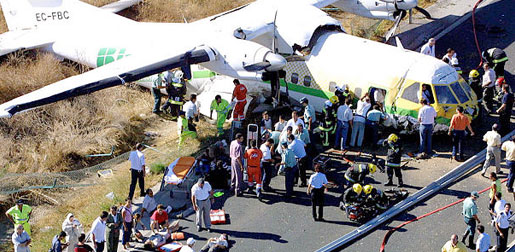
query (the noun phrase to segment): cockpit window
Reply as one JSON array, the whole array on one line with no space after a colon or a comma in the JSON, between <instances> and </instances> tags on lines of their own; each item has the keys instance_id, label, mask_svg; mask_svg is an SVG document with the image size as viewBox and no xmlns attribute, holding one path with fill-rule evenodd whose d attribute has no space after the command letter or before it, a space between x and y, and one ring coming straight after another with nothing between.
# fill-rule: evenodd
<instances>
[{"instance_id":1,"label":"cockpit window","mask_svg":"<svg viewBox=\"0 0 515 252\"><path fill-rule=\"evenodd\" d=\"M437 99L440 104L458 104L457 100L456 99L452 93L450 91L447 85L434 85L434 88L436 93Z\"/></svg>"},{"instance_id":2,"label":"cockpit window","mask_svg":"<svg viewBox=\"0 0 515 252\"><path fill-rule=\"evenodd\" d=\"M459 81L464 90L469 94L469 97L472 97L472 92L473 92L469 84L464 81Z\"/></svg>"},{"instance_id":3,"label":"cockpit window","mask_svg":"<svg viewBox=\"0 0 515 252\"><path fill-rule=\"evenodd\" d=\"M454 82L454 83L450 85L450 86L454 92L461 103L464 103L468 101L469 99L465 92L461 87L458 82Z\"/></svg>"}]
</instances>

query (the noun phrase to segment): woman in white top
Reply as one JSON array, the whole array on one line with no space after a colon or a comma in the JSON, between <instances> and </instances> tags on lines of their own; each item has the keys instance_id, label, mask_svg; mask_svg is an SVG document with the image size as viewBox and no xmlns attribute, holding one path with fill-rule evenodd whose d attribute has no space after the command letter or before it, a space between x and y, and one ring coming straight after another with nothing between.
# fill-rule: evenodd
<instances>
[{"instance_id":1,"label":"woman in white top","mask_svg":"<svg viewBox=\"0 0 515 252\"><path fill-rule=\"evenodd\" d=\"M82 229L82 225L81 224L78 220L73 217L75 216L71 213L68 213L68 214L62 224L62 231L64 231L67 235L67 239L69 243L69 245L65 250L65 251L72 252L74 251L75 246L78 242L78 238L81 233Z\"/></svg>"}]
</instances>

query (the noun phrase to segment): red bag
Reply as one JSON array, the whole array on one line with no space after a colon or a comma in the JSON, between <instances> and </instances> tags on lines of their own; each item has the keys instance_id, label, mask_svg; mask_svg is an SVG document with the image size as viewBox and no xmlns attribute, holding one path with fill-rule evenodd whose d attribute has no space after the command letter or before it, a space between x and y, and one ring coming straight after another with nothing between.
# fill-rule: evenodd
<instances>
[{"instance_id":1,"label":"red bag","mask_svg":"<svg viewBox=\"0 0 515 252\"><path fill-rule=\"evenodd\" d=\"M226 223L225 210L219 209L221 210L211 210L210 212L211 224L224 224Z\"/></svg>"}]
</instances>

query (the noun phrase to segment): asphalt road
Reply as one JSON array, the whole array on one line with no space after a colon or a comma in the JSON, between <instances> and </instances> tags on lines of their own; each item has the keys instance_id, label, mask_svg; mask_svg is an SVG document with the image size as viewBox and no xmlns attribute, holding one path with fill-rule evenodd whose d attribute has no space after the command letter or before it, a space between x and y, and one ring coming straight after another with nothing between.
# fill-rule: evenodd
<instances>
[{"instance_id":1,"label":"asphalt road","mask_svg":"<svg viewBox=\"0 0 515 252\"><path fill-rule=\"evenodd\" d=\"M333 190L326 195L325 222L314 222L311 217L310 201L305 192L305 188L295 188L296 196L291 202L284 202L282 195L284 187L284 177L280 176L273 179L272 186L280 190L276 193L265 195L265 202L258 202L255 196L249 195L242 198L229 197L219 200L215 205L226 210L230 217L230 224L213 226L213 233L197 232L194 227L194 215L190 215L182 223L187 236L196 238L198 242L194 249L199 250L208 237L213 237L220 233L228 233L232 242L233 251L313 251L358 227L348 221L342 211L337 207L341 189ZM438 251L454 232L461 236L465 227L461 214L461 203L421 220L408 225L392 235L386 247L386 251ZM398 216L391 222L345 248L344 251L378 251L387 230L403 222L441 207L467 196L471 191L484 189L489 185L489 181L476 172L468 175L457 183L439 193L425 202ZM506 66L507 81L515 81L512 74L515 73L515 45L513 41L515 37L515 15L508 15L515 7L515 1L498 1L487 6L476 16L478 24L478 37L482 49L493 47L503 48L511 59ZM404 174L408 190L413 193L456 167L458 163L449 161L450 153L449 138L441 136L435 138L434 143L439 156L431 159L410 163ZM437 55L441 57L449 46L457 51L461 67L467 71L478 66L479 59L473 38L471 21L468 20L437 41ZM469 138L466 143L466 155L472 155L485 147L481 141L481 135L473 138ZM480 218L486 224L489 219L487 208L488 194L482 194L479 200ZM386 179L386 174L376 173L371 183L380 188ZM416 150L417 138L405 139L407 150ZM487 125L480 129L475 130L479 133L483 133L496 118L489 118ZM506 31L498 34L491 33L492 27L502 27ZM487 226L486 231L494 238L491 227ZM508 202L515 202L509 194L506 198ZM180 199L173 199L169 204L176 204ZM340 170L338 180L341 180L342 172Z\"/></svg>"}]
</instances>

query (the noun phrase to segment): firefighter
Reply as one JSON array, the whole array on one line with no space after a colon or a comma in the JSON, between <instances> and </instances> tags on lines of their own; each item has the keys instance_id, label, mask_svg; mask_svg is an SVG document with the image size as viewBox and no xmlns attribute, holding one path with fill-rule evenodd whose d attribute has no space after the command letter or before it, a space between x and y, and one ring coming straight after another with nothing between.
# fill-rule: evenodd
<instances>
[{"instance_id":1,"label":"firefighter","mask_svg":"<svg viewBox=\"0 0 515 252\"><path fill-rule=\"evenodd\" d=\"M358 183L362 184L364 182L365 178L368 174L372 174L376 172L377 168L378 167L374 164L370 163L354 163L352 166L347 169L344 175L345 181L346 186L349 186L353 184Z\"/></svg>"},{"instance_id":2,"label":"firefighter","mask_svg":"<svg viewBox=\"0 0 515 252\"><path fill-rule=\"evenodd\" d=\"M244 85L240 83L238 79L234 79L233 82L235 86L231 99L233 102L236 97L236 103L234 107L233 116L233 120L237 122L241 122L245 119L244 110L245 106L247 102L246 99L247 89Z\"/></svg>"},{"instance_id":3,"label":"firefighter","mask_svg":"<svg viewBox=\"0 0 515 252\"><path fill-rule=\"evenodd\" d=\"M362 188L361 184L357 183L353 185L353 186L346 189L342 197L342 203L344 203L340 205L343 211L344 208L348 215L348 213L349 207L353 205L360 205L362 204L364 199L361 193L362 193L363 188Z\"/></svg>"},{"instance_id":4,"label":"firefighter","mask_svg":"<svg viewBox=\"0 0 515 252\"><path fill-rule=\"evenodd\" d=\"M482 57L488 62L495 72L496 76L499 77L504 77L504 67L507 60L508 62L508 58L506 54L502 49L496 48L491 48L487 50L482 52Z\"/></svg>"},{"instance_id":5,"label":"firefighter","mask_svg":"<svg viewBox=\"0 0 515 252\"><path fill-rule=\"evenodd\" d=\"M375 208L376 212L382 212L388 208L388 197L380 190L376 188L375 188L371 185L366 185L363 187L363 191L365 199L365 205L368 207Z\"/></svg>"},{"instance_id":6,"label":"firefighter","mask_svg":"<svg viewBox=\"0 0 515 252\"><path fill-rule=\"evenodd\" d=\"M230 109L230 105L228 101L224 99L222 99L220 95L216 95L214 100L212 101L210 109L210 119L212 119L212 116L213 110L216 111L217 115L217 119L216 123L217 127L217 134L219 135L223 135L223 125L227 117L227 114Z\"/></svg>"},{"instance_id":7,"label":"firefighter","mask_svg":"<svg viewBox=\"0 0 515 252\"><path fill-rule=\"evenodd\" d=\"M483 97L481 85L480 73L476 70L474 69L469 72L469 84L470 86L476 94L478 101L478 103L481 102L482 97Z\"/></svg>"},{"instance_id":8,"label":"firefighter","mask_svg":"<svg viewBox=\"0 0 515 252\"><path fill-rule=\"evenodd\" d=\"M335 117L333 111L333 105L330 100L326 100L324 106L323 113L324 117L321 121L319 127L318 127L320 135L321 142L323 147L328 147L332 141L331 142L332 137L336 131L336 124L334 121Z\"/></svg>"},{"instance_id":9,"label":"firefighter","mask_svg":"<svg viewBox=\"0 0 515 252\"><path fill-rule=\"evenodd\" d=\"M162 107L162 111L166 113L167 109L170 108L170 112L172 119L176 119L179 115L179 112L184 104L184 97L186 90L185 80L183 77L183 72L179 70L174 72L170 71L167 72L164 77L166 84L166 90L168 94L168 99Z\"/></svg>"},{"instance_id":10,"label":"firefighter","mask_svg":"<svg viewBox=\"0 0 515 252\"><path fill-rule=\"evenodd\" d=\"M399 142L398 144L399 138L397 135L392 133L383 143L384 146L387 146L388 150L387 152L386 169L388 180L385 184L385 186L390 186L394 185L392 181L394 173L398 180L399 187L403 187L403 183L401 169L401 160L402 152Z\"/></svg>"}]
</instances>

